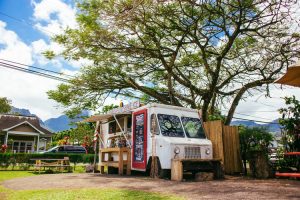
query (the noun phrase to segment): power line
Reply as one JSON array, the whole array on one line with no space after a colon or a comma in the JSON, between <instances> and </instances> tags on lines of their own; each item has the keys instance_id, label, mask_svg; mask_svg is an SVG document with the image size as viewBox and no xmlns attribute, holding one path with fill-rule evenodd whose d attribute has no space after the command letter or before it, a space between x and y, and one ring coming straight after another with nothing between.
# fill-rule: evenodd
<instances>
[{"instance_id":1,"label":"power line","mask_svg":"<svg viewBox=\"0 0 300 200\"><path fill-rule=\"evenodd\" d=\"M263 103L255 101L250 101L252 102L260 104L266 106L274 108L277 108L275 106Z\"/></svg>"},{"instance_id":2,"label":"power line","mask_svg":"<svg viewBox=\"0 0 300 200\"><path fill-rule=\"evenodd\" d=\"M64 82L69 83L70 79L60 77L45 73L37 71L22 67L12 64L0 62L0 66L11 69L36 75L48 78L55 80L61 81ZM127 95L118 92L112 91L111 91L107 93L109 93L119 95L125 96ZM60 73L54 71L48 70L46 71L52 71L50 72L55 73L61 75ZM141 99L140 97L132 96L130 97L132 98ZM22 65L32 67L34 66L31 66L23 64L20 65ZM0 59L0 60L4 60L5 59ZM72 76L70 77L74 77L74 78L76 77ZM35 68L37 68L38 67L34 67ZM39 68L39 69L43 69L41 68ZM16 63L15 61L14 63Z\"/></svg>"},{"instance_id":3,"label":"power line","mask_svg":"<svg viewBox=\"0 0 300 200\"><path fill-rule=\"evenodd\" d=\"M275 112L278 113L278 110L274 111L258 111L260 110L256 111L254 110L252 111L246 111L248 112L252 112L265 113L271 113Z\"/></svg>"},{"instance_id":4,"label":"power line","mask_svg":"<svg viewBox=\"0 0 300 200\"><path fill-rule=\"evenodd\" d=\"M250 115L243 113L238 112L234 112L234 114L238 114L239 115L251 117L258 118L265 120L273 120L271 119L262 117L258 117L256 116ZM228 112L228 110L222 110L220 111Z\"/></svg>"},{"instance_id":5,"label":"power line","mask_svg":"<svg viewBox=\"0 0 300 200\"><path fill-rule=\"evenodd\" d=\"M1 61L2 59L3 61L7 62L20 65L28 67L35 69L38 69L39 70L48 72L56 74L71 77L69 78L74 78L74 76L58 72L50 70L37 67L29 65L28 65L21 63L5 59L0 58ZM0 62L1 64L2 62L0 61ZM4 63L6 64L8 63Z\"/></svg>"},{"instance_id":6,"label":"power line","mask_svg":"<svg viewBox=\"0 0 300 200\"><path fill-rule=\"evenodd\" d=\"M234 119L245 120L249 121L262 123L271 124L275 124L279 125L279 123L275 122L269 122L257 120L248 119L237 117L233 117Z\"/></svg>"},{"instance_id":7,"label":"power line","mask_svg":"<svg viewBox=\"0 0 300 200\"><path fill-rule=\"evenodd\" d=\"M7 68L16 70L32 74L45 77L48 78L61 81L65 82L69 82L69 80L64 78L59 77L52 75L41 72L36 71L21 67L18 66L5 63L1 63L0 61L0 66Z\"/></svg>"},{"instance_id":8,"label":"power line","mask_svg":"<svg viewBox=\"0 0 300 200\"><path fill-rule=\"evenodd\" d=\"M236 112L235 113L235 114L242 115L242 116L246 116L258 118L265 120L272 120L267 118L254 116L252 115L244 114Z\"/></svg>"},{"instance_id":9,"label":"power line","mask_svg":"<svg viewBox=\"0 0 300 200\"><path fill-rule=\"evenodd\" d=\"M41 76L52 79L65 82L69 82L67 81L69 80L65 79L51 75L39 72L38 72L31 70L19 67L16 67L3 64L0 64L0 66L7 68L16 70L32 74L36 75Z\"/></svg>"}]
</instances>

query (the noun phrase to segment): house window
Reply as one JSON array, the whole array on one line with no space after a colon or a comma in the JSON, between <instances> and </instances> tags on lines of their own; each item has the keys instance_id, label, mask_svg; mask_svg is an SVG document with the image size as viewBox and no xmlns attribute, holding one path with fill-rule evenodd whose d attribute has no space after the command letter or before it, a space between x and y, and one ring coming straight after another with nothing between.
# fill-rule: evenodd
<instances>
[{"instance_id":1,"label":"house window","mask_svg":"<svg viewBox=\"0 0 300 200\"><path fill-rule=\"evenodd\" d=\"M13 152L19 153L23 153L32 152L33 148L33 142L31 141L14 141L13 144L12 148Z\"/></svg>"}]
</instances>

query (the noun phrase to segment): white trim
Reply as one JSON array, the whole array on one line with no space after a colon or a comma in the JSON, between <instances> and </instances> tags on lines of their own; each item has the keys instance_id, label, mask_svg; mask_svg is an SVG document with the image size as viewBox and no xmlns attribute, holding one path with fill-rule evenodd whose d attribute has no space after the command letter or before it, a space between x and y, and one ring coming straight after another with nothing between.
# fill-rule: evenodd
<instances>
[{"instance_id":1,"label":"white trim","mask_svg":"<svg viewBox=\"0 0 300 200\"><path fill-rule=\"evenodd\" d=\"M5 141L5 145L7 145L8 139L8 131L6 134Z\"/></svg>"},{"instance_id":2,"label":"white trim","mask_svg":"<svg viewBox=\"0 0 300 200\"><path fill-rule=\"evenodd\" d=\"M39 145L40 139L38 134L37 138L38 136L37 143L37 147L36 152L39 152Z\"/></svg>"},{"instance_id":3,"label":"white trim","mask_svg":"<svg viewBox=\"0 0 300 200\"><path fill-rule=\"evenodd\" d=\"M32 132L28 132L14 131L8 131L7 134L10 133L8 134L16 135L31 136L37 136L40 134Z\"/></svg>"},{"instance_id":4,"label":"white trim","mask_svg":"<svg viewBox=\"0 0 300 200\"><path fill-rule=\"evenodd\" d=\"M42 134L46 134L45 133L37 129L37 128L27 121L24 121L20 123L11 127L4 129L2 130L4 131L8 131L14 128L26 123L36 130L37 131Z\"/></svg>"}]
</instances>

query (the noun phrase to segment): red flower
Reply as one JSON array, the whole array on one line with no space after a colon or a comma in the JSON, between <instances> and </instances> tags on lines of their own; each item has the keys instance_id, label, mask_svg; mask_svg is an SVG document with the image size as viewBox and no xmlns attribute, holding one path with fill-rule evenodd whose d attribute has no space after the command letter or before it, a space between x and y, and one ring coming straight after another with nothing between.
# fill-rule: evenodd
<instances>
[{"instance_id":1,"label":"red flower","mask_svg":"<svg viewBox=\"0 0 300 200\"><path fill-rule=\"evenodd\" d=\"M5 153L7 148L9 147L5 144L4 143L1 147L2 152L4 152Z\"/></svg>"}]
</instances>

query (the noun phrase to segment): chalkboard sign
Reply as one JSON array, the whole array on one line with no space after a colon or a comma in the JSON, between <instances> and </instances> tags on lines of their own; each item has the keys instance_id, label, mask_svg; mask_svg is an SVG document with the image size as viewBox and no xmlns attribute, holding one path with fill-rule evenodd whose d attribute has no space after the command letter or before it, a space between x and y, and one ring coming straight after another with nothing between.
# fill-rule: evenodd
<instances>
[{"instance_id":1,"label":"chalkboard sign","mask_svg":"<svg viewBox=\"0 0 300 200\"><path fill-rule=\"evenodd\" d=\"M143 113L136 115L135 118L134 136L135 141L134 142L134 161L139 162L144 162L144 144L145 140L144 136L145 120L145 114Z\"/></svg>"}]
</instances>

